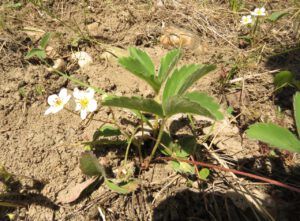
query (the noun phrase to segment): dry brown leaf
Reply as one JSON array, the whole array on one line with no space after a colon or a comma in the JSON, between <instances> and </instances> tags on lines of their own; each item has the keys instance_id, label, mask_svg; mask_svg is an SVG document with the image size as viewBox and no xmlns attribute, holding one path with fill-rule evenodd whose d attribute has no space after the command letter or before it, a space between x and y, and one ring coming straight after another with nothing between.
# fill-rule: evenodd
<instances>
[{"instance_id":1,"label":"dry brown leaf","mask_svg":"<svg viewBox=\"0 0 300 221\"><path fill-rule=\"evenodd\" d=\"M58 201L61 203L65 204L67 203L71 203L77 200L85 189L86 189L95 182L98 178L99 177L94 177L89 179L84 182L71 187L70 189L65 189L59 193L58 197Z\"/></svg>"}]
</instances>

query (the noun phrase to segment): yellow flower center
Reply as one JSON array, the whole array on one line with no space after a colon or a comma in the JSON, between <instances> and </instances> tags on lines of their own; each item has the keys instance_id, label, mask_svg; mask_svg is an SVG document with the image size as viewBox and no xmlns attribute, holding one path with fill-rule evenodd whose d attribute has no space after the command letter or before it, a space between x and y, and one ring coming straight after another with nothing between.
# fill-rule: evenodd
<instances>
[{"instance_id":1,"label":"yellow flower center","mask_svg":"<svg viewBox=\"0 0 300 221\"><path fill-rule=\"evenodd\" d=\"M62 101L60 98L57 98L54 105L57 107L62 105L63 102Z\"/></svg>"},{"instance_id":2,"label":"yellow flower center","mask_svg":"<svg viewBox=\"0 0 300 221\"><path fill-rule=\"evenodd\" d=\"M79 101L79 102L82 108L83 109L87 108L88 104L89 104L89 100L86 98L84 98Z\"/></svg>"}]
</instances>

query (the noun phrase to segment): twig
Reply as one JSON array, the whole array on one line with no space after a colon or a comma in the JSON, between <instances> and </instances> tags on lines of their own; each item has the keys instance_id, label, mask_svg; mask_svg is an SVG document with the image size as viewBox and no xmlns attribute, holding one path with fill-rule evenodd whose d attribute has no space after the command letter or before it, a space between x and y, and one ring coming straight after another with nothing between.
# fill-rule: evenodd
<instances>
[{"instance_id":1,"label":"twig","mask_svg":"<svg viewBox=\"0 0 300 221\"><path fill-rule=\"evenodd\" d=\"M100 215L102 219L102 221L106 221L105 215L104 214L101 208L102 207L98 207L98 210Z\"/></svg>"},{"instance_id":2,"label":"twig","mask_svg":"<svg viewBox=\"0 0 300 221\"><path fill-rule=\"evenodd\" d=\"M257 74L250 75L244 76L246 77L241 77L230 80L229 83L234 83L244 80L250 79L256 77L261 76L265 74L270 74L275 73L280 71L280 69L278 69L270 71Z\"/></svg>"},{"instance_id":3,"label":"twig","mask_svg":"<svg viewBox=\"0 0 300 221\"><path fill-rule=\"evenodd\" d=\"M248 177L258 180L262 181L281 187L288 189L295 192L300 193L300 189L296 187L291 186L278 181L267 178L253 174L241 171L234 169L225 168L220 166L202 162L196 161L187 160L178 158L168 157L159 157L155 160L171 161L177 160L175 161L185 162L190 164L197 165L204 167L207 167L216 170L227 172L232 172L232 173Z\"/></svg>"},{"instance_id":4,"label":"twig","mask_svg":"<svg viewBox=\"0 0 300 221\"><path fill-rule=\"evenodd\" d=\"M176 181L179 177L177 174L173 179L162 188L156 195L153 200L151 204L153 205L158 197L162 194L161 193L171 185L172 185L172 183Z\"/></svg>"},{"instance_id":5,"label":"twig","mask_svg":"<svg viewBox=\"0 0 300 221\"><path fill-rule=\"evenodd\" d=\"M249 191L242 185L241 186L239 182L240 191L236 189L233 185L231 185L233 189L244 197L247 201L251 202L250 206L252 207L252 205L260 212L266 215L266 217L270 218L270 220L274 221L274 219L261 205ZM226 162L219 157L216 153L212 152L209 153L212 155L213 159L214 158L225 168L229 169ZM229 173L236 179L238 179L238 177L233 173ZM203 146L207 149L209 148L207 144L204 143ZM254 213L256 212L254 211L253 211ZM256 213L255 215L257 216Z\"/></svg>"}]
</instances>

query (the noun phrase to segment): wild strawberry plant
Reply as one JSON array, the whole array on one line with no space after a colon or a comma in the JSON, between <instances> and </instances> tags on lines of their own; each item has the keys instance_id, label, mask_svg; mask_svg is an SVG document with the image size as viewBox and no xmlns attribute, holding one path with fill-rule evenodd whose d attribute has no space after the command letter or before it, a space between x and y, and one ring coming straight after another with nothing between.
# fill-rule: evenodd
<instances>
[{"instance_id":1,"label":"wild strawberry plant","mask_svg":"<svg viewBox=\"0 0 300 221\"><path fill-rule=\"evenodd\" d=\"M201 115L216 120L221 120L223 116L219 109L219 105L215 102L213 98L202 92L198 91L189 91L192 85L199 79L215 69L215 65L205 65L191 64L176 68L175 67L181 55L181 51L177 49L172 50L161 59L158 71L156 73L154 64L148 54L141 50L136 48L129 48L130 56L119 58L119 64L134 75L143 80L152 88L155 94L155 98L145 98L138 96L118 96L110 94L103 94L102 98L101 105L97 105L94 95L95 91L90 87L85 91L81 91L76 88L73 93L76 104L75 111L80 111L80 116L83 120L88 117L88 113L93 112L99 107L104 106L128 109L135 113L142 123L142 125L138 127L132 132L129 133L120 127L114 120L110 121L102 120L109 123L101 127L94 135L93 142L87 143L89 145L101 139L109 137L117 136L121 134L127 137L127 146L123 165L122 176L115 180L107 178L105 170L94 155L90 153L84 153L80 161L80 167L85 174L90 176L103 177L108 187L120 193L128 193L137 187L136 179L132 179L134 172L127 162L128 155L131 144L138 146L141 154L141 142L136 138L136 134L142 130L142 134L148 132L155 142L152 148L150 156L144 162L144 166L148 168L159 147L164 155L187 158L196 147L196 141L194 137L190 137L174 143L165 126L168 119L172 116L179 113L193 115ZM64 108L73 113L73 111L65 107L71 96L67 94L67 89L62 89L58 95L49 95L48 102L50 106L44 114L56 113ZM181 171L194 173L193 167L187 163L177 162L173 161L173 168L177 171ZM208 171L200 171L199 176L203 177ZM152 121L145 117L145 113L152 116ZM89 180L86 185L92 185L94 180ZM148 131L144 130L146 125L148 126ZM102 92L100 88L96 92Z\"/></svg>"},{"instance_id":2,"label":"wild strawberry plant","mask_svg":"<svg viewBox=\"0 0 300 221\"><path fill-rule=\"evenodd\" d=\"M170 52L161 59L160 67L157 74L155 71L155 67L149 56L144 52L136 48L129 48L130 56L121 58L119 63L133 74L147 82L152 88L156 95L155 99L144 98L135 96L131 97L109 95L104 98L101 105L131 109L141 112L147 112L156 116L157 122L155 125L160 121L160 127L157 139L149 159L150 162L158 148L162 137L166 120L172 116L179 113L184 113L202 115L217 120L224 118L222 114L219 110L219 106L213 99L213 98L204 93L197 91L189 92L188 89L199 79L215 69L215 65L197 65L195 64L187 65L177 68L173 71L174 67L180 56L180 50L176 49Z\"/></svg>"},{"instance_id":3,"label":"wild strawberry plant","mask_svg":"<svg viewBox=\"0 0 300 221\"><path fill-rule=\"evenodd\" d=\"M278 20L289 13L282 11L278 11L274 12L267 17L266 16L268 15L266 9L263 7L259 8L255 8L249 15L242 16L242 17L240 22L242 26L246 26L250 28L251 31L249 36L242 36L242 38L246 40L252 42L254 39L255 41L256 34L257 32L260 28L261 23L268 21L272 23L274 23L278 21Z\"/></svg>"}]
</instances>

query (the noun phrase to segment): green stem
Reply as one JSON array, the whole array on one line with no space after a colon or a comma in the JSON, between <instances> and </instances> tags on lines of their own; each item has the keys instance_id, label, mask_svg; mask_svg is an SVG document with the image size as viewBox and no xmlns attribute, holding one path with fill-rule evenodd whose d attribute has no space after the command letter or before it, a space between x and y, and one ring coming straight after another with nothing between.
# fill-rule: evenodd
<instances>
[{"instance_id":1,"label":"green stem","mask_svg":"<svg viewBox=\"0 0 300 221\"><path fill-rule=\"evenodd\" d=\"M141 147L141 143L139 142L137 146L138 150L140 163L142 164L143 160L143 157Z\"/></svg>"},{"instance_id":2,"label":"green stem","mask_svg":"<svg viewBox=\"0 0 300 221\"><path fill-rule=\"evenodd\" d=\"M58 70L54 70L54 72L71 81L81 86L94 89L95 91L96 92L102 95L103 94L105 94L105 92L99 88L98 88L94 86L92 86L87 83L83 82L78 79L68 75L67 74L62 72ZM46 66L51 67L51 66L46 60L42 59L41 60Z\"/></svg>"},{"instance_id":3,"label":"green stem","mask_svg":"<svg viewBox=\"0 0 300 221\"><path fill-rule=\"evenodd\" d=\"M130 138L129 138L127 147L126 148L124 163L124 166L128 165L127 164L128 157L129 151L131 144L133 141L134 137L136 133L139 128L138 126L134 131Z\"/></svg>"},{"instance_id":4,"label":"green stem","mask_svg":"<svg viewBox=\"0 0 300 221\"><path fill-rule=\"evenodd\" d=\"M259 17L256 17L255 23L252 31L252 38L254 41L256 31L257 31L258 26L259 22Z\"/></svg>"},{"instance_id":5,"label":"green stem","mask_svg":"<svg viewBox=\"0 0 300 221\"><path fill-rule=\"evenodd\" d=\"M158 147L162 138L163 132L164 132L164 128L166 121L166 119L163 119L161 124L157 139L155 144L153 148L149 159L149 163L150 163L155 154Z\"/></svg>"},{"instance_id":6,"label":"green stem","mask_svg":"<svg viewBox=\"0 0 300 221\"><path fill-rule=\"evenodd\" d=\"M191 114L188 114L188 118L191 124L192 130L195 131L196 129L196 128L193 118Z\"/></svg>"}]
</instances>

